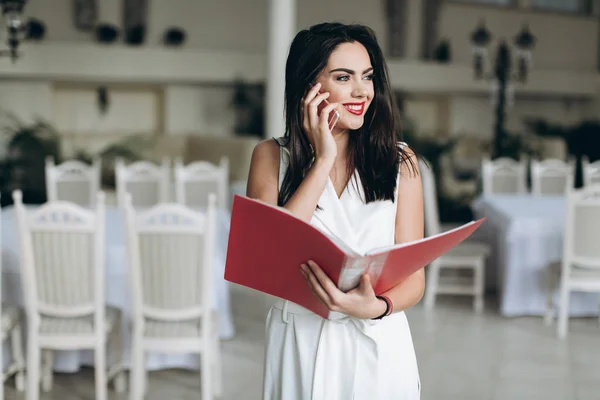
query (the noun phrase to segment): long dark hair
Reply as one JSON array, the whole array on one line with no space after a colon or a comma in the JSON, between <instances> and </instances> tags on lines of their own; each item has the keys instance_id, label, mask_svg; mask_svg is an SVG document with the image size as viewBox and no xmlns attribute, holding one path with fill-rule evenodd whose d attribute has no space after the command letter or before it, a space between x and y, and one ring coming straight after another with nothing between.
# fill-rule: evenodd
<instances>
[{"instance_id":1,"label":"long dark hair","mask_svg":"<svg viewBox=\"0 0 600 400\"><path fill-rule=\"evenodd\" d=\"M279 193L278 204L282 207L298 188L311 164L312 156L310 144L302 126L301 102L320 73L326 66L331 54L339 44L357 42L363 45L368 52L373 69L374 98L366 114L363 126L348 136L348 172L350 176L356 170L361 178L366 203L381 200L394 200L394 196L400 163L407 162L411 165L411 171L415 171L413 160L397 146L401 136L401 128L399 111L389 83L387 66L373 30L363 25L334 23L322 23L301 31L295 37L291 44L286 64L285 84L286 146L290 153L290 162Z\"/></svg>"}]
</instances>

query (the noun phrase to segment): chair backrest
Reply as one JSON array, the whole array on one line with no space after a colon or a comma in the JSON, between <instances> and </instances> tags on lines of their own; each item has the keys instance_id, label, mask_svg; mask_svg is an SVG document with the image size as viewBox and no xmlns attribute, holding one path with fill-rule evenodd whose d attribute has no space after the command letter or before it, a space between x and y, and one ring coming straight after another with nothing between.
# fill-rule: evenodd
<instances>
[{"instance_id":1,"label":"chair backrest","mask_svg":"<svg viewBox=\"0 0 600 400\"><path fill-rule=\"evenodd\" d=\"M574 159L567 162L557 159L547 159L542 161L536 160L532 160L531 165L531 173L532 193L538 195L564 195L568 189L572 188L574 180L575 166Z\"/></svg>"},{"instance_id":2,"label":"chair backrest","mask_svg":"<svg viewBox=\"0 0 600 400\"><path fill-rule=\"evenodd\" d=\"M22 202L22 193L18 190L13 192L13 196L21 248L21 276L27 317L32 326L38 326L40 314L63 318L89 316L93 315L95 327L102 327L104 319L105 279L105 214L104 195L101 191L97 194L96 207L93 211L65 201L49 202L34 210L26 209Z\"/></svg>"},{"instance_id":3,"label":"chair backrest","mask_svg":"<svg viewBox=\"0 0 600 400\"><path fill-rule=\"evenodd\" d=\"M498 194L522 194L527 192L526 182L527 172L527 163L524 159L520 161L505 157L501 157L494 160L484 157L482 160L482 180L483 192L485 195Z\"/></svg>"},{"instance_id":4,"label":"chair backrest","mask_svg":"<svg viewBox=\"0 0 600 400\"><path fill-rule=\"evenodd\" d=\"M147 161L138 161L126 166L122 159L117 159L115 165L117 200L120 207L124 207L126 194L129 193L132 195L132 203L134 207L140 207L144 208L151 207L157 204L169 202L169 197L170 175L169 160L165 158L160 165Z\"/></svg>"},{"instance_id":5,"label":"chair backrest","mask_svg":"<svg viewBox=\"0 0 600 400\"><path fill-rule=\"evenodd\" d=\"M600 268L600 246L598 246L598 239L600 236L600 185L592 185L578 189L572 189L567 191L567 200L564 237L563 244L563 272L573 264L580 267L593 268Z\"/></svg>"},{"instance_id":6,"label":"chair backrest","mask_svg":"<svg viewBox=\"0 0 600 400\"><path fill-rule=\"evenodd\" d=\"M435 235L441 232L438 207L436 184L434 172L429 163L421 159L418 160L423 190L425 229L425 234L427 237Z\"/></svg>"},{"instance_id":7,"label":"chair backrest","mask_svg":"<svg viewBox=\"0 0 600 400\"><path fill-rule=\"evenodd\" d=\"M597 160L591 163L589 163L588 157L583 157L582 159L583 181L585 186L593 184L600 184L600 160Z\"/></svg>"},{"instance_id":8,"label":"chair backrest","mask_svg":"<svg viewBox=\"0 0 600 400\"><path fill-rule=\"evenodd\" d=\"M94 159L92 166L77 160L69 160L57 165L52 157L47 157L45 166L47 198L49 202L62 201L66 201L87 207L94 207L97 194L100 189L100 180L101 168L99 159Z\"/></svg>"},{"instance_id":9,"label":"chair backrest","mask_svg":"<svg viewBox=\"0 0 600 400\"><path fill-rule=\"evenodd\" d=\"M208 206L208 198L210 193L216 193L217 197L217 206L221 208L227 208L228 192L229 162L228 157L222 157L218 166L206 161L196 161L184 166L181 159L177 159L174 166L176 202L194 208L202 208Z\"/></svg>"},{"instance_id":10,"label":"chair backrest","mask_svg":"<svg viewBox=\"0 0 600 400\"><path fill-rule=\"evenodd\" d=\"M131 195L126 196L125 210L127 231L127 241L133 298L133 316L135 323L143 325L145 320L168 321L197 320L210 315L212 307L213 273L216 221L216 196L211 194L206 212L198 212L180 204L172 203L158 205L147 210L135 211L131 203ZM210 318L202 319L202 329L210 330Z\"/></svg>"}]
</instances>

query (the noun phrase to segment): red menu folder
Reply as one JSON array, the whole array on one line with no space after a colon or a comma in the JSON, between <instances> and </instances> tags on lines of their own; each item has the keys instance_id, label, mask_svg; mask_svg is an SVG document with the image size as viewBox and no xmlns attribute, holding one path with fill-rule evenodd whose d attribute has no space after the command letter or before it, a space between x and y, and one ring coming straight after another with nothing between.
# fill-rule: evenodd
<instances>
[{"instance_id":1,"label":"red menu folder","mask_svg":"<svg viewBox=\"0 0 600 400\"><path fill-rule=\"evenodd\" d=\"M325 318L329 317L329 310L312 292L301 272L299 265L313 259L344 292L357 286L363 273L369 273L375 293L382 294L457 245L473 233L485 219L473 221L452 230L416 241L374 249L364 254L360 254L338 239L327 234L295 216L286 209L248 198L236 195L233 202L225 274L225 280L294 302Z\"/></svg>"}]
</instances>

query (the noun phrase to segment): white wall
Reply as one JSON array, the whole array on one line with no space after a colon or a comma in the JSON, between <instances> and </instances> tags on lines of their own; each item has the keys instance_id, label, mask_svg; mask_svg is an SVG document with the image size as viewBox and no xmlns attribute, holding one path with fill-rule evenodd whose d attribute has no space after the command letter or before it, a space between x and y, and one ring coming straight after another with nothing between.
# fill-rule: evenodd
<instances>
[{"instance_id":1,"label":"white wall","mask_svg":"<svg viewBox=\"0 0 600 400\"><path fill-rule=\"evenodd\" d=\"M53 115L52 104L52 85L47 82L15 81L0 81L0 111L13 113L16 117L26 122L41 118L47 120L52 120Z\"/></svg>"},{"instance_id":2,"label":"white wall","mask_svg":"<svg viewBox=\"0 0 600 400\"><path fill-rule=\"evenodd\" d=\"M448 38L451 44L453 62L463 64L471 63L472 58L470 36L480 20L484 20L495 41L489 47L493 49L498 40L504 37L511 46L523 23L528 23L531 31L537 39L536 46L533 51L535 69L556 70L564 69L592 71L596 70L598 47L598 17L582 17L545 12L525 11L511 8L475 6L447 1L443 3L440 19L439 32L440 36Z\"/></svg>"},{"instance_id":3,"label":"white wall","mask_svg":"<svg viewBox=\"0 0 600 400\"><path fill-rule=\"evenodd\" d=\"M267 0L148 0L149 9L146 45L158 46L166 28L175 25L183 28L187 33L186 47L192 48L230 50L239 50L265 53L267 40ZM367 3L361 0L298 0L297 25L299 29L317 23L330 20L349 22L360 22L371 26L378 34L384 47L387 42L385 36L383 1ZM47 41L81 41L90 40L91 34L78 32L73 25L71 11L72 0L51 0L52 5L48 0L29 0L26 6L26 14L44 19L48 27ZM97 0L100 20L121 25L122 16L120 0Z\"/></svg>"},{"instance_id":4,"label":"white wall","mask_svg":"<svg viewBox=\"0 0 600 400\"><path fill-rule=\"evenodd\" d=\"M514 106L507 109L506 116L506 128L513 133L521 133L525 128L523 124L523 118L540 118L553 123L568 124L576 123L585 117L584 112L586 103L570 100L517 98ZM490 101L490 97L476 96L453 96L450 101L449 124L449 135L462 135L492 137L495 120L495 110Z\"/></svg>"},{"instance_id":5,"label":"white wall","mask_svg":"<svg viewBox=\"0 0 600 400\"><path fill-rule=\"evenodd\" d=\"M139 57L143 65L127 66L132 57L121 57L126 53L130 55L137 51L120 44L103 46L98 60L90 56L94 51L77 53L79 62L87 60L90 72L82 71L76 78L81 81L89 80L102 81L102 70L123 61L122 69L128 72L121 77L125 82L141 69L167 71L170 75L156 74L165 92L162 105L165 131L174 135L192 132L226 135L232 133L234 122L233 112L229 107L232 91L225 86L203 85L198 82L188 83L190 72L216 67L209 61L200 65L204 50L232 51L237 56L223 59L224 78L235 72L230 64L239 70L247 70L255 77L266 48L268 0L149 0L148 29L145 48L158 48L164 29L171 25L179 25L187 31L186 49L196 49L197 53L181 56L175 66L167 53L159 53L163 65L154 65ZM483 17L493 35L512 38L519 30L522 22L528 21L538 41L534 54L534 68L531 79L536 79L536 70L595 71L598 37L598 19L493 7L474 6L446 1L440 13L439 35L451 39L453 63L457 65L469 65L471 61L469 34ZM493 110L489 104L489 97L451 94L443 108L437 100L416 100L407 106L408 115L412 114L423 132L448 131L452 134L492 135ZM375 29L383 49L387 49L385 1L343 0L298 0L298 29L327 20L364 23ZM0 82L0 107L5 106L27 117L37 113L49 119L57 118L53 106L52 82L19 81L8 83ZM72 0L28 0L26 14L44 19L47 25L47 43L83 43L93 41L92 34L79 32L75 29L72 18ZM567 107L557 99L519 99L508 115L508 129L520 129L521 115L538 116L568 122L583 116L594 115L600 107L577 104ZM420 53L420 26L417 21L421 13L421 0L410 0L407 53L415 59ZM121 0L98 0L100 20L121 25ZM15 71L27 74L29 66L26 59L14 66ZM38 56L37 64L60 69L60 64L49 64L46 57ZM452 80L452 72L449 68L447 78L436 75L436 79ZM414 73L415 69L429 70L418 66L405 73ZM254 62L242 62L245 56ZM68 53L61 58L69 60Z\"/></svg>"},{"instance_id":6,"label":"white wall","mask_svg":"<svg viewBox=\"0 0 600 400\"><path fill-rule=\"evenodd\" d=\"M470 34L480 20L484 20L495 39L505 37L511 42L520 29L522 23L527 22L538 41L534 54L536 67L542 69L564 69L587 70L594 69L596 65L599 21L594 17L585 18L560 14L517 9L513 7L493 7L462 4L458 2L446 1L441 4L439 35L450 39L454 63L469 64L471 60ZM265 53L267 40L267 0L148 0L149 7L146 46L159 46L164 29L172 25L182 26L187 33L186 48L236 50ZM297 27L301 29L320 22L333 20L362 23L374 28L383 49L387 48L387 22L385 16L385 1L343 0L298 0ZM79 32L74 27L71 8L73 0L29 0L25 8L26 14L42 18L47 24L47 41L81 41L92 40L92 34ZM420 25L416 22L421 14L421 1L409 0L408 44L407 51L410 56L417 57L419 53L420 39ZM122 4L120 0L102 0L98 2L100 20L122 25Z\"/></svg>"},{"instance_id":7,"label":"white wall","mask_svg":"<svg viewBox=\"0 0 600 400\"><path fill-rule=\"evenodd\" d=\"M158 133L161 127L161 93L150 88L114 88L108 87L107 93L108 105L103 113L99 108L97 92L95 87L69 87L65 88L59 87L54 91L52 101L54 122L57 129L63 132L75 132L86 135L118 133L124 135Z\"/></svg>"},{"instance_id":8,"label":"white wall","mask_svg":"<svg viewBox=\"0 0 600 400\"><path fill-rule=\"evenodd\" d=\"M235 124L235 117L231 102L233 95L233 89L228 87L203 87L188 85L168 85L165 89L165 122L167 133L172 134L204 133L222 135L232 135Z\"/></svg>"}]
</instances>

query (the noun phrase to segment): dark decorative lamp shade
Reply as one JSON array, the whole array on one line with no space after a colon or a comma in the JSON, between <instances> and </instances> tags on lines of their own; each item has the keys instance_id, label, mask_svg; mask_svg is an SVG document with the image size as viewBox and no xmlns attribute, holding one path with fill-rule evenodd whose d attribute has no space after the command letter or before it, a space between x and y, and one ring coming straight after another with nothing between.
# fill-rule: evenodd
<instances>
[{"instance_id":1,"label":"dark decorative lamp shade","mask_svg":"<svg viewBox=\"0 0 600 400\"><path fill-rule=\"evenodd\" d=\"M119 31L117 27L113 25L107 24L99 24L96 28L96 40L101 43L113 43L119 36Z\"/></svg>"},{"instance_id":2,"label":"dark decorative lamp shade","mask_svg":"<svg viewBox=\"0 0 600 400\"><path fill-rule=\"evenodd\" d=\"M145 40L146 32L146 27L140 24L131 27L125 31L125 42L130 45L139 46L143 44Z\"/></svg>"},{"instance_id":3,"label":"dark decorative lamp shade","mask_svg":"<svg viewBox=\"0 0 600 400\"><path fill-rule=\"evenodd\" d=\"M474 65L474 71L476 79L481 79L483 74L485 61L488 56L487 46L491 40L491 34L487 29L483 21L482 21L476 29L472 32L471 37L471 41L473 45Z\"/></svg>"},{"instance_id":4,"label":"dark decorative lamp shade","mask_svg":"<svg viewBox=\"0 0 600 400\"><path fill-rule=\"evenodd\" d=\"M165 30L163 41L166 46L175 47L182 46L185 41L186 37L186 33L180 28L176 27L172 27Z\"/></svg>"},{"instance_id":5,"label":"dark decorative lamp shade","mask_svg":"<svg viewBox=\"0 0 600 400\"><path fill-rule=\"evenodd\" d=\"M520 81L525 82L532 64L532 50L535 45L536 40L535 36L531 33L527 24L524 24L521 31L519 33L515 38L515 44L517 49L518 77Z\"/></svg>"},{"instance_id":6,"label":"dark decorative lamp shade","mask_svg":"<svg viewBox=\"0 0 600 400\"><path fill-rule=\"evenodd\" d=\"M30 18L26 25L26 39L29 40L39 41L43 39L45 35L46 31L46 27L43 21L35 18Z\"/></svg>"}]
</instances>

